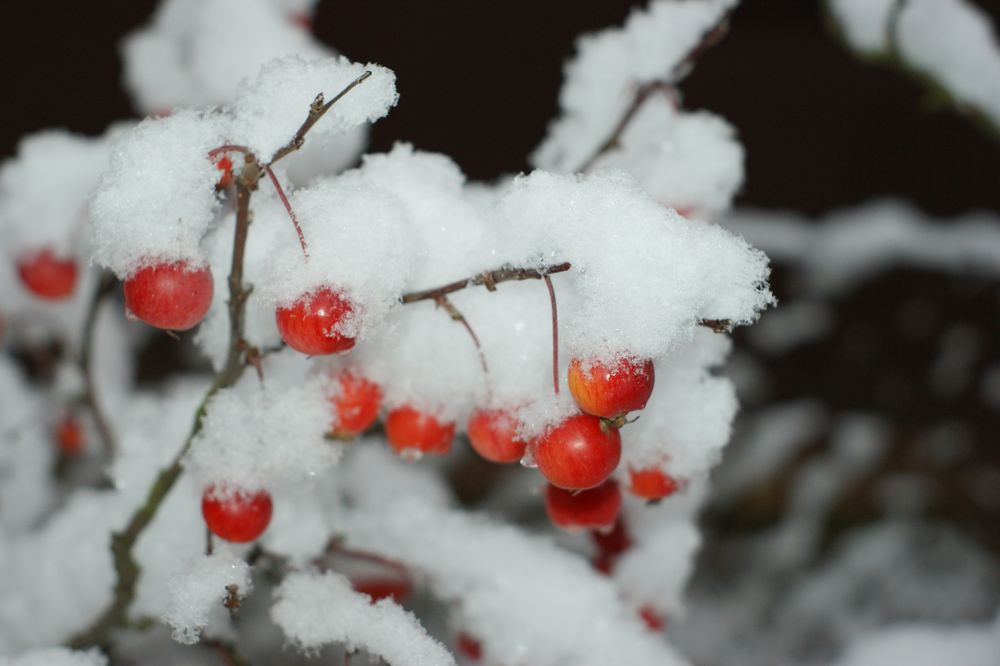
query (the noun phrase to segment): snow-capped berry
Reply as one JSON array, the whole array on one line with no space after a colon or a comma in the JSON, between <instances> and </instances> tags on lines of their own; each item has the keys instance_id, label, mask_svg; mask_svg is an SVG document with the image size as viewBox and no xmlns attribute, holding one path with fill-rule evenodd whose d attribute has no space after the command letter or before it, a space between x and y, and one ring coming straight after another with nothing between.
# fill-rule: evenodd
<instances>
[{"instance_id":1,"label":"snow-capped berry","mask_svg":"<svg viewBox=\"0 0 1000 666\"><path fill-rule=\"evenodd\" d=\"M563 529L575 530L590 529L606 529L612 527L619 514L621 506L621 495L617 483L611 479L595 488L581 491L570 491L548 484L545 496L545 509L552 523Z\"/></svg>"},{"instance_id":2,"label":"snow-capped berry","mask_svg":"<svg viewBox=\"0 0 1000 666\"><path fill-rule=\"evenodd\" d=\"M485 459L500 463L515 462L521 460L525 452L527 442L517 436L517 420L509 410L501 409L476 409L470 417L467 428L467 435L474 450Z\"/></svg>"},{"instance_id":3,"label":"snow-capped berry","mask_svg":"<svg viewBox=\"0 0 1000 666\"><path fill-rule=\"evenodd\" d=\"M658 468L647 468L638 470L630 468L629 473L630 484L629 489L632 494L638 497L649 500L659 500L674 494L680 487L678 481Z\"/></svg>"},{"instance_id":4,"label":"snow-capped berry","mask_svg":"<svg viewBox=\"0 0 1000 666\"><path fill-rule=\"evenodd\" d=\"M369 428L378 417L381 406L382 392L379 386L362 375L347 370L336 378L340 391L330 398L334 413L333 431L337 434L348 435L360 434Z\"/></svg>"},{"instance_id":5,"label":"snow-capped berry","mask_svg":"<svg viewBox=\"0 0 1000 666\"><path fill-rule=\"evenodd\" d=\"M254 492L232 489L221 491L213 485L205 490L202 500L202 513L207 526L212 533L228 541L242 543L253 541L265 531L270 521L273 509L271 496L267 491L261 490Z\"/></svg>"},{"instance_id":6,"label":"snow-capped berry","mask_svg":"<svg viewBox=\"0 0 1000 666\"><path fill-rule=\"evenodd\" d=\"M50 248L46 248L22 256L18 259L17 266L19 277L28 290L38 297L49 300L59 300L64 299L72 295L76 284L78 271L76 261L71 258L59 257Z\"/></svg>"},{"instance_id":7,"label":"snow-capped berry","mask_svg":"<svg viewBox=\"0 0 1000 666\"><path fill-rule=\"evenodd\" d=\"M450 422L442 422L430 414L415 409L407 405L391 410L385 420L386 436L391 446L397 453L404 454L410 452L440 454L448 454L455 434L455 424Z\"/></svg>"},{"instance_id":8,"label":"snow-capped berry","mask_svg":"<svg viewBox=\"0 0 1000 666\"><path fill-rule=\"evenodd\" d=\"M355 343L354 338L341 333L337 330L352 313L353 309L351 302L329 287L321 287L304 295L288 306L276 308L276 323L282 339L292 348L307 355L323 355L341 352L351 349Z\"/></svg>"},{"instance_id":9,"label":"snow-capped berry","mask_svg":"<svg viewBox=\"0 0 1000 666\"><path fill-rule=\"evenodd\" d=\"M614 363L609 365L598 361L588 362L575 358L571 361L568 372L568 383L570 391L579 407L585 412L606 418L614 418L631 411L641 410L649 399L654 385L654 368L651 360L638 361L622 356Z\"/></svg>"},{"instance_id":10,"label":"snow-capped berry","mask_svg":"<svg viewBox=\"0 0 1000 666\"><path fill-rule=\"evenodd\" d=\"M195 267L185 261L166 262L144 265L126 279L123 287L126 307L136 317L154 327L170 330L186 330L194 327L203 319L211 304L214 290L213 278L208 266Z\"/></svg>"},{"instance_id":11,"label":"snow-capped berry","mask_svg":"<svg viewBox=\"0 0 1000 666\"><path fill-rule=\"evenodd\" d=\"M582 490L596 487L606 480L618 465L621 454L621 440L618 430L595 416L587 414L577 414L566 419L534 440L531 445L532 454L540 472L554 485L568 490Z\"/></svg>"}]
</instances>

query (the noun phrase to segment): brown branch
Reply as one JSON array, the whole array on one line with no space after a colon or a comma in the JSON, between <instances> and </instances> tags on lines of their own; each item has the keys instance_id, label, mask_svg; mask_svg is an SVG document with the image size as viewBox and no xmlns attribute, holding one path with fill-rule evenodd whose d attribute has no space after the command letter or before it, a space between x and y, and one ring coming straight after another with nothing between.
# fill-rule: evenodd
<instances>
[{"instance_id":1,"label":"brown branch","mask_svg":"<svg viewBox=\"0 0 1000 666\"><path fill-rule=\"evenodd\" d=\"M274 187L295 229L304 256L308 259L309 255L307 243L300 224L280 183L274 172L269 165L265 165L264 168Z\"/></svg>"},{"instance_id":2,"label":"brown branch","mask_svg":"<svg viewBox=\"0 0 1000 666\"><path fill-rule=\"evenodd\" d=\"M591 156L584 161L576 170L577 173L585 173L605 154L618 146L622 136L641 107L650 96L657 92L662 92L673 103L677 103L678 95L676 87L671 83L661 80L657 80L645 84L639 87L630 105L605 141L601 143Z\"/></svg>"},{"instance_id":3,"label":"brown branch","mask_svg":"<svg viewBox=\"0 0 1000 666\"><path fill-rule=\"evenodd\" d=\"M694 66L704 53L717 44L728 34L729 20L733 8L722 15L716 23L703 33L699 41L677 64L663 79L647 82L639 86L632 101L606 140L600 144L593 154L576 169L576 173L583 173L589 170L604 154L618 146L622 136L641 107L653 93L660 92L664 94L673 106L678 107L680 103L680 95L675 85L693 70Z\"/></svg>"},{"instance_id":4,"label":"brown branch","mask_svg":"<svg viewBox=\"0 0 1000 666\"><path fill-rule=\"evenodd\" d=\"M553 285L549 275L544 275L544 281L549 295L551 312L552 339L553 385L555 394L559 395L559 377L558 342L558 322L556 298Z\"/></svg>"},{"instance_id":5,"label":"brown branch","mask_svg":"<svg viewBox=\"0 0 1000 666\"><path fill-rule=\"evenodd\" d=\"M289 154L301 148L304 144L306 135L312 128L335 103L341 99L354 88L371 76L372 72L366 70L363 74L349 84L328 102L324 103L323 93L318 94L311 105L308 116L290 141L273 155L268 165L272 165Z\"/></svg>"},{"instance_id":6,"label":"brown branch","mask_svg":"<svg viewBox=\"0 0 1000 666\"><path fill-rule=\"evenodd\" d=\"M484 272L472 277L446 284L435 288L404 294L400 299L403 305L425 300L432 300L436 301L441 297L464 289L471 286L484 286L490 291L494 291L497 284L508 281L519 281L531 279L542 279L548 275L564 272L570 270L571 265L568 261L556 265L545 266L540 269L512 268L503 268Z\"/></svg>"},{"instance_id":7,"label":"brown branch","mask_svg":"<svg viewBox=\"0 0 1000 666\"><path fill-rule=\"evenodd\" d=\"M479 356L480 362L485 374L489 374L487 362L478 337L466 318L449 299L444 294L435 298L436 304L446 310L452 320L462 324L470 336L475 346Z\"/></svg>"},{"instance_id":8,"label":"brown branch","mask_svg":"<svg viewBox=\"0 0 1000 666\"><path fill-rule=\"evenodd\" d=\"M249 201L252 191L256 189L260 176L255 156L247 153L245 167L237 180L237 203L233 253L229 281L230 344L225 366L217 375L197 410L192 428L185 442L169 466L161 471L151 485L145 501L135 512L123 530L112 534L110 546L114 562L116 581L111 602L101 615L85 630L69 639L68 645L74 649L106 644L112 630L127 623L128 609L135 597L140 568L132 552L137 540L152 521L167 496L182 473L182 461L202 426L208 402L219 390L232 386L239 378L246 365L243 361L240 342L243 338L246 301L251 289L243 286L243 264L250 219Z\"/></svg>"},{"instance_id":9,"label":"brown branch","mask_svg":"<svg viewBox=\"0 0 1000 666\"><path fill-rule=\"evenodd\" d=\"M94 336L99 309L101 304L113 291L117 283L115 277L110 273L104 272L87 310L81 345L79 363L84 384L84 400L91 414L100 437L106 462L110 462L117 448L116 441L109 421L99 401L93 370L93 356Z\"/></svg>"}]
</instances>

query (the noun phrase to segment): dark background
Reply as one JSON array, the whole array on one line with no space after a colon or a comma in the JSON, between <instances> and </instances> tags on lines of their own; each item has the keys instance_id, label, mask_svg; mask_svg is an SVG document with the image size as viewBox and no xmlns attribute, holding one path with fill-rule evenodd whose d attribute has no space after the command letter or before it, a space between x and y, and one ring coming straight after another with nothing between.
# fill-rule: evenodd
<instances>
[{"instance_id":1,"label":"dark background","mask_svg":"<svg viewBox=\"0 0 1000 666\"><path fill-rule=\"evenodd\" d=\"M951 109L924 112L925 91L898 73L857 62L829 32L819 0L745 0L734 16L730 37L707 54L683 86L687 107L713 110L735 125L747 150L747 181L739 202L759 206L792 208L814 214L888 194L902 194L930 213L949 215L976 208L1000 209L1000 150L997 143ZM322 0L313 26L317 36L352 59L381 63L397 71L401 102L376 128L372 149L383 150L399 139L452 155L471 177L483 179L527 169L526 155L541 141L547 122L555 115L562 63L572 54L576 35L620 23L637 3L623 0L574 0L450 1ZM0 22L4 105L0 155L11 155L21 134L53 126L95 135L112 120L131 116L131 107L121 87L117 43L123 35L148 21L157 0L108 0L90 3L5 3ZM1000 9L995 2L979 1L999 25Z\"/></svg>"}]
</instances>

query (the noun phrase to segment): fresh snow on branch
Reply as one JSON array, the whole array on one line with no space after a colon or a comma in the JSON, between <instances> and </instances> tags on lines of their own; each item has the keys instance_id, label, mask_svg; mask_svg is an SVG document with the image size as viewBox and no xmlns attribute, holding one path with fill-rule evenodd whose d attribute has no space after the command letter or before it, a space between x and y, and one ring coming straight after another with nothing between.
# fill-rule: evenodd
<instances>
[{"instance_id":1,"label":"fresh snow on branch","mask_svg":"<svg viewBox=\"0 0 1000 666\"><path fill-rule=\"evenodd\" d=\"M374 603L368 595L355 592L345 577L329 572L325 574L299 572L288 575L275 592L276 602L271 611L272 618L282 629L289 640L301 649L313 652L330 643L344 643L348 650L363 649L371 655L379 657L392 666L453 666L456 662L448 650L426 632L414 615L387 598Z\"/></svg>"},{"instance_id":2,"label":"fresh snow on branch","mask_svg":"<svg viewBox=\"0 0 1000 666\"><path fill-rule=\"evenodd\" d=\"M976 108L996 126L1000 128L1000 43L988 15L969 0L828 0L831 12L839 23L850 46L859 51L870 54L890 53L901 59L904 64L929 77L962 104Z\"/></svg>"},{"instance_id":3,"label":"fresh snow on branch","mask_svg":"<svg viewBox=\"0 0 1000 666\"><path fill-rule=\"evenodd\" d=\"M422 573L436 596L453 605L455 624L481 642L484 656L488 661L529 661L538 666L602 666L609 663L678 665L686 663L663 642L643 627L640 619L624 606L611 582L596 573L584 560L554 546L551 542L467 513L432 506L426 502L400 500L376 510L356 513L346 527L347 544L408 563Z\"/></svg>"},{"instance_id":4,"label":"fresh snow on branch","mask_svg":"<svg viewBox=\"0 0 1000 666\"><path fill-rule=\"evenodd\" d=\"M902 201L882 200L829 214L817 223L787 212L741 210L731 215L724 225L765 251L776 262L796 267L803 272L811 288L820 293L840 293L881 272L894 267L904 267L956 273L972 272L990 276L1000 275L1000 217L990 212L970 213L951 220L935 220Z\"/></svg>"}]
</instances>

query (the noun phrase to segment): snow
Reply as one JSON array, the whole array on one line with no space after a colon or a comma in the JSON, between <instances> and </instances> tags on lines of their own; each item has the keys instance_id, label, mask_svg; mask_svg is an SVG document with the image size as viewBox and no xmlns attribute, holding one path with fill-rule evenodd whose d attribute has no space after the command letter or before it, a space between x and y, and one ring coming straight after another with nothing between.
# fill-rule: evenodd
<instances>
[{"instance_id":1,"label":"snow","mask_svg":"<svg viewBox=\"0 0 1000 666\"><path fill-rule=\"evenodd\" d=\"M1000 45L988 14L967 0L906 0L899 9L894 30L896 55L905 65L930 78L954 97L959 104L974 107L995 124L1000 124ZM889 24L894 0L829 0L832 14L841 25L851 47L862 52L877 53L890 49L889 35L893 30Z\"/></svg>"},{"instance_id":2,"label":"snow","mask_svg":"<svg viewBox=\"0 0 1000 666\"><path fill-rule=\"evenodd\" d=\"M243 559L228 553L221 552L197 558L190 562L183 573L174 575L172 584L170 603L164 618L172 627L174 640L186 644L194 644L199 640L202 630L208 623L211 611L223 608L222 601L231 596L230 588L235 585L235 597L241 599L252 592L253 586L250 575L250 567Z\"/></svg>"},{"instance_id":3,"label":"snow","mask_svg":"<svg viewBox=\"0 0 1000 666\"><path fill-rule=\"evenodd\" d=\"M885 199L833 212L814 223L790 213L741 210L728 217L724 225L765 251L774 261L792 266L802 272L808 289L817 296L843 293L875 275L898 266L953 273L970 273L994 276L1000 274L1000 217L990 212L971 212L949 220L937 220L898 200Z\"/></svg>"},{"instance_id":4,"label":"snow","mask_svg":"<svg viewBox=\"0 0 1000 666\"><path fill-rule=\"evenodd\" d=\"M720 460L722 448L728 443L733 419L737 410L737 402L731 382L726 378L713 376L711 370L723 362L730 348L729 339L706 330L699 331L692 342L681 346L657 364L656 381L652 395L637 421L622 430L623 446L621 470L658 467L674 478L681 481L704 475Z\"/></svg>"},{"instance_id":5,"label":"snow","mask_svg":"<svg viewBox=\"0 0 1000 666\"><path fill-rule=\"evenodd\" d=\"M186 261L196 266L204 265L205 260L200 244L220 205L214 190L220 173L208 156L208 152L222 143L227 121L217 114L188 111L179 111L167 118L147 119L123 135L113 146L109 170L103 174L91 201L90 212L93 222L94 261L109 268L122 280L143 266L162 261Z\"/></svg>"},{"instance_id":6,"label":"snow","mask_svg":"<svg viewBox=\"0 0 1000 666\"><path fill-rule=\"evenodd\" d=\"M322 439L330 423L330 407L318 381L302 381L298 359L289 354L271 360L265 365L263 382L252 372L245 373L237 386L219 391L208 403L201 431L197 435L186 460L186 466L206 485L221 484L251 491L270 488L276 484L296 484L324 473L337 463L340 451Z\"/></svg>"},{"instance_id":7,"label":"snow","mask_svg":"<svg viewBox=\"0 0 1000 666\"><path fill-rule=\"evenodd\" d=\"M594 162L591 170L606 168L621 169L633 174L651 196L663 205L682 211L685 217L712 217L728 209L744 178L744 151L736 138L734 128L720 118L707 112L679 113L661 96L653 95L645 101L622 134L619 142Z\"/></svg>"},{"instance_id":8,"label":"snow","mask_svg":"<svg viewBox=\"0 0 1000 666\"><path fill-rule=\"evenodd\" d=\"M307 58L300 56L289 56L267 62L254 80L242 82L231 103L233 118L232 136L235 142L248 147L265 163L280 149L289 143L307 116L310 106L321 93L327 103L365 72L371 72L370 76L335 103L310 131L310 136L341 134L361 125L382 118L398 99L395 87L395 77L391 70L374 64L362 65L343 58Z\"/></svg>"},{"instance_id":9,"label":"snow","mask_svg":"<svg viewBox=\"0 0 1000 666\"><path fill-rule=\"evenodd\" d=\"M565 65L564 82L559 98L562 115L550 125L547 137L532 158L536 166L559 172L575 171L610 134L630 104L637 88L643 84L661 80L673 83L685 73L677 69L683 59L735 4L737 0L654 0L644 9L634 10L622 28L611 28L577 39L577 55Z\"/></svg>"},{"instance_id":10,"label":"snow","mask_svg":"<svg viewBox=\"0 0 1000 666\"><path fill-rule=\"evenodd\" d=\"M970 625L944 626L914 624L893 626L859 638L851 643L844 655L834 662L833 666L881 666L885 664L905 663L909 666L936 666L947 663L956 666L990 666L996 663L1000 650L1000 631L997 627Z\"/></svg>"},{"instance_id":11,"label":"snow","mask_svg":"<svg viewBox=\"0 0 1000 666\"><path fill-rule=\"evenodd\" d=\"M85 651L75 651L63 648L57 648L53 647L33 650L11 657L0 656L0 666L106 666L107 658L96 649Z\"/></svg>"},{"instance_id":12,"label":"snow","mask_svg":"<svg viewBox=\"0 0 1000 666\"><path fill-rule=\"evenodd\" d=\"M74 257L79 264L86 264L88 218L86 212L86 201L99 175L107 165L108 148L106 140L75 135L61 130L47 130L21 138L15 158L5 161L0 171L0 232L3 236L5 254L11 259L45 248L51 249L58 256Z\"/></svg>"},{"instance_id":13,"label":"snow","mask_svg":"<svg viewBox=\"0 0 1000 666\"><path fill-rule=\"evenodd\" d=\"M640 620L621 602L613 585L580 558L556 547L553 543L469 513L439 508L417 499L396 500L374 511L358 511L344 528L348 545L400 561L422 572L435 596L452 604L460 626L481 642L485 661L519 662L528 659L539 666L554 666L567 663L583 666L623 663L685 664L672 649L644 629Z\"/></svg>"},{"instance_id":14,"label":"snow","mask_svg":"<svg viewBox=\"0 0 1000 666\"><path fill-rule=\"evenodd\" d=\"M121 46L125 66L124 82L141 111L148 114L160 114L178 107L201 107L221 104L230 101L240 81L245 77L255 75L260 65L270 60L295 53L311 59L330 54L325 47L285 18L286 10L302 12L306 7L281 8L276 0L166 0L160 3L151 23L126 37Z\"/></svg>"},{"instance_id":15,"label":"snow","mask_svg":"<svg viewBox=\"0 0 1000 666\"><path fill-rule=\"evenodd\" d=\"M272 617L294 644L305 651L316 651L323 645L335 642L347 644L348 649L360 648L380 657L392 666L450 666L457 662L442 644L427 634L414 615L387 598L373 604L370 597L353 591L347 578L329 572L322 574L300 572L288 575L275 592L276 602L272 609Z\"/></svg>"}]
</instances>

